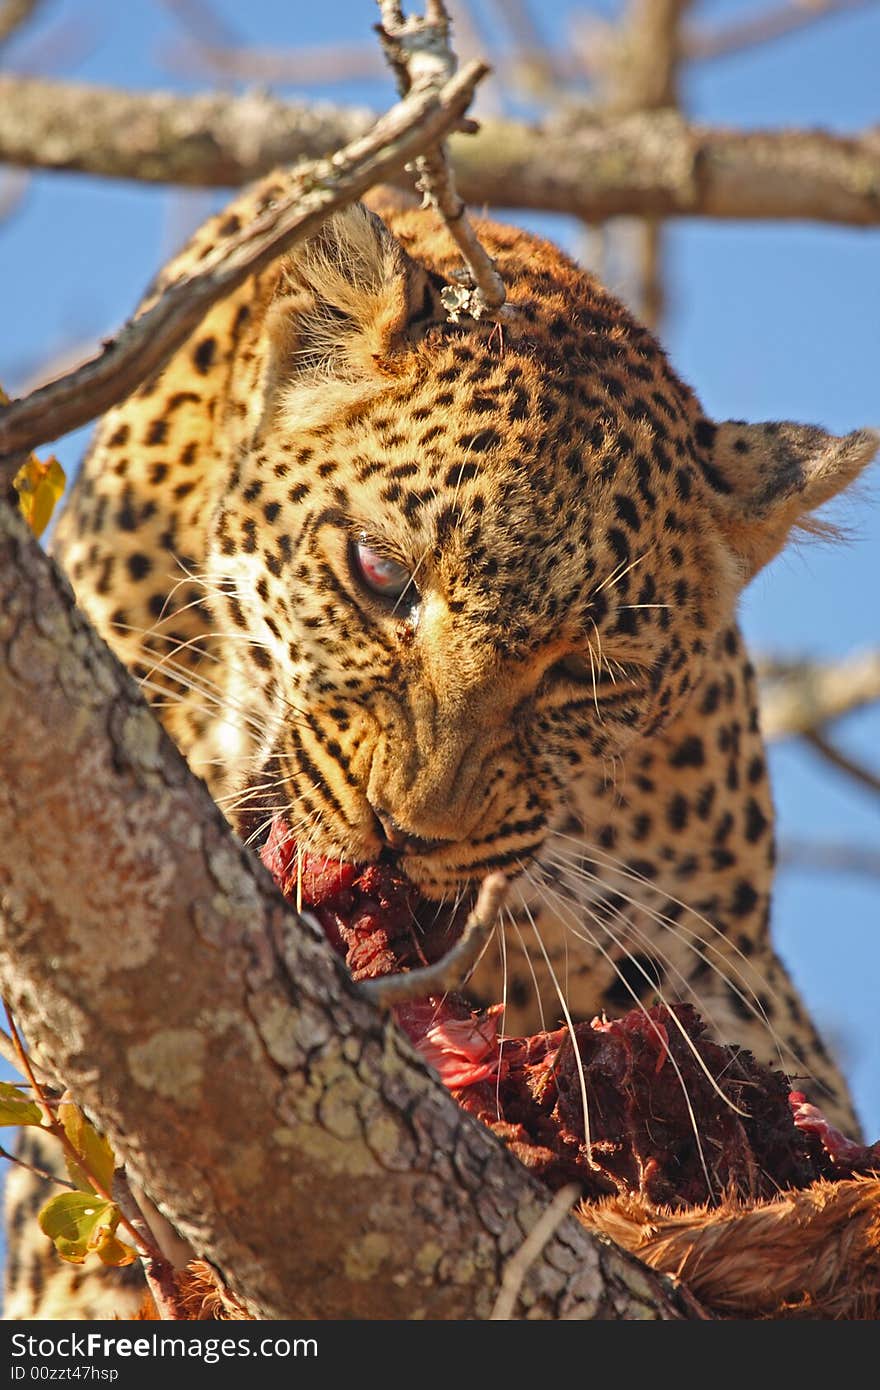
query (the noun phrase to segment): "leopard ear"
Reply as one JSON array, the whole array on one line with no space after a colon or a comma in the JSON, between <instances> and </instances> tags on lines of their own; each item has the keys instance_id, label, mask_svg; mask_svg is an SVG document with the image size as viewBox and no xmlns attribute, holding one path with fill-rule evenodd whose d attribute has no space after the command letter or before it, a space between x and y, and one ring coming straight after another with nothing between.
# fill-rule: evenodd
<instances>
[{"instance_id":1,"label":"leopard ear","mask_svg":"<svg viewBox=\"0 0 880 1390\"><path fill-rule=\"evenodd\" d=\"M401 350L418 339L443 312L435 279L413 260L378 216L358 203L331 217L310 240L300 244L282 263L267 323L276 361L276 383L282 386L286 380L294 389L329 380L354 385L397 374Z\"/></svg>"},{"instance_id":2,"label":"leopard ear","mask_svg":"<svg viewBox=\"0 0 880 1390\"><path fill-rule=\"evenodd\" d=\"M780 552L794 526L815 534L833 530L811 516L812 512L851 483L875 455L880 445L880 433L869 428L836 437L817 427L785 422L750 424L733 420L716 425L702 420L697 431L698 442L706 452L702 469L713 494L713 505L725 537L744 570L744 583Z\"/></svg>"}]
</instances>

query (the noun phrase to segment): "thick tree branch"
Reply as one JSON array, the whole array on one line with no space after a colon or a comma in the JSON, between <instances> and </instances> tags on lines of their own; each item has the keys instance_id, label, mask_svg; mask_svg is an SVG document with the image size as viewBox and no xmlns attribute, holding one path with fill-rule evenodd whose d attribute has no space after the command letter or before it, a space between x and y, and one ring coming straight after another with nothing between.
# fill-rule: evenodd
<instances>
[{"instance_id":1,"label":"thick tree branch","mask_svg":"<svg viewBox=\"0 0 880 1390\"><path fill-rule=\"evenodd\" d=\"M606 80L603 106L610 112L627 113L638 110L657 110L678 105L682 20L692 0L629 0L623 20L606 43L603 73Z\"/></svg>"},{"instance_id":2,"label":"thick tree branch","mask_svg":"<svg viewBox=\"0 0 880 1390\"><path fill-rule=\"evenodd\" d=\"M493 1137L460 1109L387 1020L362 998L327 944L296 919L255 860L237 843L211 800L143 703L135 684L78 613L68 588L11 507L0 507L0 723L4 777L0 793L0 981L36 1053L104 1129L134 1180L259 1317L487 1318L501 1290L505 1262L531 1229L549 1197ZM525 1274L515 1316L625 1318L684 1316L665 1282L567 1218Z\"/></svg>"},{"instance_id":3,"label":"thick tree branch","mask_svg":"<svg viewBox=\"0 0 880 1390\"><path fill-rule=\"evenodd\" d=\"M764 736L770 740L806 735L849 713L880 700L880 650L868 650L828 664L806 662L772 667L766 672L758 668L762 678L761 701L761 720Z\"/></svg>"},{"instance_id":4,"label":"thick tree branch","mask_svg":"<svg viewBox=\"0 0 880 1390\"><path fill-rule=\"evenodd\" d=\"M459 190L465 202L569 213L590 222L621 215L814 220L863 226L880 225L880 136L875 130L847 138L818 131L733 131L691 124L672 112L599 119L577 112L543 128L506 120L486 120L477 135L451 137L450 150ZM262 94L180 97L162 93L137 93L0 75L0 160L16 165L72 170L113 177L201 186L229 186L247 182L281 163L324 155L367 130L375 117L362 109L282 102Z\"/></svg>"},{"instance_id":5,"label":"thick tree branch","mask_svg":"<svg viewBox=\"0 0 880 1390\"><path fill-rule=\"evenodd\" d=\"M0 466L0 483L8 483L20 464L20 453L80 426L131 393L150 373L159 370L200 321L209 307L298 241L311 235L331 212L355 200L375 184L401 171L405 163L435 142L460 120L486 67L475 62L438 90L416 91L387 113L367 135L352 142L329 161L301 168L289 196L274 198L264 212L221 241L210 255L202 260L200 270L168 286L154 303L128 323L116 338L108 342L100 355L69 374L0 410L0 455L10 456Z\"/></svg>"},{"instance_id":6,"label":"thick tree branch","mask_svg":"<svg viewBox=\"0 0 880 1390\"><path fill-rule=\"evenodd\" d=\"M601 47L602 60L597 68L603 112L619 115L680 109L680 70L682 24L692 0L629 0L622 18ZM624 295L641 320L658 332L665 308L663 225L657 218L648 218L618 227L610 234L629 251L627 280L634 282Z\"/></svg>"}]
</instances>

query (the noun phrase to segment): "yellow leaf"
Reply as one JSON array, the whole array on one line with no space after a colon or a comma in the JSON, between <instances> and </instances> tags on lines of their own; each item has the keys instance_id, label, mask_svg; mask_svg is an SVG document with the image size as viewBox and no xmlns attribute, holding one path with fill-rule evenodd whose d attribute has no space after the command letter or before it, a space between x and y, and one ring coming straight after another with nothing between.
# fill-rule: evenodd
<instances>
[{"instance_id":1,"label":"yellow leaf","mask_svg":"<svg viewBox=\"0 0 880 1390\"><path fill-rule=\"evenodd\" d=\"M112 1267L124 1267L133 1263L137 1258L137 1253L135 1249L121 1241L108 1230L104 1230L100 1242L94 1246L94 1252L103 1264Z\"/></svg>"},{"instance_id":2,"label":"yellow leaf","mask_svg":"<svg viewBox=\"0 0 880 1390\"><path fill-rule=\"evenodd\" d=\"M41 535L50 520L56 504L65 489L66 478L63 468L53 455L44 464L32 453L21 467L13 480L13 485L18 493L20 510L37 537ZM9 397L0 385L0 407L11 404Z\"/></svg>"},{"instance_id":3,"label":"yellow leaf","mask_svg":"<svg viewBox=\"0 0 880 1390\"><path fill-rule=\"evenodd\" d=\"M43 1117L39 1107L30 1097L17 1086L3 1081L0 1085L0 1126L15 1125L41 1125Z\"/></svg>"},{"instance_id":4,"label":"yellow leaf","mask_svg":"<svg viewBox=\"0 0 880 1390\"><path fill-rule=\"evenodd\" d=\"M58 1107L57 1116L71 1144L83 1160L83 1165L78 1164L68 1155L66 1161L70 1178L81 1191L91 1193L95 1191L95 1183L108 1194L112 1189L113 1175L116 1165L114 1153L108 1141L97 1132L74 1102L69 1092L64 1093Z\"/></svg>"},{"instance_id":5,"label":"yellow leaf","mask_svg":"<svg viewBox=\"0 0 880 1390\"><path fill-rule=\"evenodd\" d=\"M66 479L62 466L53 455L44 464L32 453L15 476L13 484L18 493L20 510L37 537L41 535L50 520L57 502L64 490Z\"/></svg>"}]
</instances>

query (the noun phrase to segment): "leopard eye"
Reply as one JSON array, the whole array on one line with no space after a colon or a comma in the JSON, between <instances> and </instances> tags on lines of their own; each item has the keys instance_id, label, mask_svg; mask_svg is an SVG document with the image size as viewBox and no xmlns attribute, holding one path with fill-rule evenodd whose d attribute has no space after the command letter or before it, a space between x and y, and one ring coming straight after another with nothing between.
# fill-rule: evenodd
<instances>
[{"instance_id":1,"label":"leopard eye","mask_svg":"<svg viewBox=\"0 0 880 1390\"><path fill-rule=\"evenodd\" d=\"M595 660L591 666L588 657L580 654L570 654L555 664L554 670L562 677L585 683L596 678Z\"/></svg>"},{"instance_id":2,"label":"leopard eye","mask_svg":"<svg viewBox=\"0 0 880 1390\"><path fill-rule=\"evenodd\" d=\"M351 545L351 558L352 568L356 578L370 591L384 598L395 599L401 597L411 583L413 574L405 567L374 549L362 538Z\"/></svg>"},{"instance_id":3,"label":"leopard eye","mask_svg":"<svg viewBox=\"0 0 880 1390\"><path fill-rule=\"evenodd\" d=\"M588 653L571 653L554 665L551 673L562 679L590 686L601 696L605 694L618 695L627 690L644 683L644 669L633 663L624 663L617 660L604 658L600 661L596 654L592 659Z\"/></svg>"}]
</instances>

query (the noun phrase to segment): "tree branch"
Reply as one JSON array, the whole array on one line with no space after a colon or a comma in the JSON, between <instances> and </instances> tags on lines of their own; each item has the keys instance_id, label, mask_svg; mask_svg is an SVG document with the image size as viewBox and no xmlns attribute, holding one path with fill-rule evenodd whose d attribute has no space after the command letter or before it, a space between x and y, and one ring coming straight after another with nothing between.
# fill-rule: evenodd
<instances>
[{"instance_id":1,"label":"tree branch","mask_svg":"<svg viewBox=\"0 0 880 1390\"><path fill-rule=\"evenodd\" d=\"M822 20L832 18L864 8L876 0L786 0L786 2L745 19L711 28L694 26L686 32L682 53L690 61L706 61L725 57L749 47L762 46Z\"/></svg>"},{"instance_id":2,"label":"tree branch","mask_svg":"<svg viewBox=\"0 0 880 1390\"><path fill-rule=\"evenodd\" d=\"M482 246L468 217L465 204L457 191L445 144L441 141L416 159L416 185L425 202L439 213L464 260L472 285L458 292L463 296L462 303L454 306L453 311L463 308L475 318L497 314L506 300L506 289L493 261ZM382 21L378 31L386 57L396 77L401 98L417 92L438 90L451 76L455 69L456 60L449 43L450 22L442 0L428 0L424 19L414 16L404 20L401 7L397 0L379 0Z\"/></svg>"},{"instance_id":3,"label":"tree branch","mask_svg":"<svg viewBox=\"0 0 880 1390\"><path fill-rule=\"evenodd\" d=\"M134 683L76 610L69 589L11 507L0 508L0 720L4 777L0 791L0 981L35 1049L103 1129L135 1182L258 1317L487 1318L501 1290L505 1260L521 1244L549 1197L492 1135L458 1107L391 1024L362 999L329 946L295 917L252 856L240 844L145 705ZM514 1310L516 1316L619 1318L685 1317L667 1283L567 1218L530 1266Z\"/></svg>"},{"instance_id":4,"label":"tree branch","mask_svg":"<svg viewBox=\"0 0 880 1390\"><path fill-rule=\"evenodd\" d=\"M198 271L168 286L156 301L127 324L116 338L108 342L101 354L69 374L0 410L0 455L8 454L5 466L0 462L0 485L8 483L20 464L20 453L80 426L131 393L150 373L159 370L201 320L209 307L298 241L311 235L330 213L356 199L377 182L401 171L406 162L435 142L460 120L486 67L475 62L454 77L439 91L418 91L397 105L363 138L356 140L328 161L298 169L289 195L272 200L264 211L233 234L222 238Z\"/></svg>"},{"instance_id":5,"label":"tree branch","mask_svg":"<svg viewBox=\"0 0 880 1390\"><path fill-rule=\"evenodd\" d=\"M772 666L768 674L758 668L762 676L761 697L761 722L764 736L769 740L806 735L851 712L880 700L880 650L868 650L829 664L806 662L782 666Z\"/></svg>"},{"instance_id":6,"label":"tree branch","mask_svg":"<svg viewBox=\"0 0 880 1390\"><path fill-rule=\"evenodd\" d=\"M469 203L564 212L590 222L620 215L812 220L863 226L880 225L880 135L873 130L848 138L819 131L734 131L692 124L670 112L601 119L578 111L543 127L505 120L485 120L476 136L452 136L450 151L460 194ZM71 170L113 177L198 186L235 186L282 164L324 155L367 130L375 117L364 109L283 102L261 94L182 97L161 93L134 94L116 90L0 75L0 160L16 165Z\"/></svg>"},{"instance_id":7,"label":"tree branch","mask_svg":"<svg viewBox=\"0 0 880 1390\"><path fill-rule=\"evenodd\" d=\"M782 869L806 870L823 873L839 873L876 878L880 879L880 850L844 843L829 843L818 841L796 840L784 840L780 846L779 855L779 864Z\"/></svg>"},{"instance_id":8,"label":"tree branch","mask_svg":"<svg viewBox=\"0 0 880 1390\"><path fill-rule=\"evenodd\" d=\"M18 30L30 21L42 0L3 0L0 4L0 45L4 44L16 34Z\"/></svg>"},{"instance_id":9,"label":"tree branch","mask_svg":"<svg viewBox=\"0 0 880 1390\"><path fill-rule=\"evenodd\" d=\"M629 0L620 23L611 29L600 49L601 56L598 66L598 81L603 111L619 115L680 109L680 68L682 23L692 0ZM649 218L617 228L610 233L628 253L627 279L633 282L624 295L638 317L655 331L659 331L665 306L663 225L657 218Z\"/></svg>"},{"instance_id":10,"label":"tree branch","mask_svg":"<svg viewBox=\"0 0 880 1390\"><path fill-rule=\"evenodd\" d=\"M828 763L872 792L880 793L880 776L850 756L822 731L811 728L803 737L808 746Z\"/></svg>"}]
</instances>

